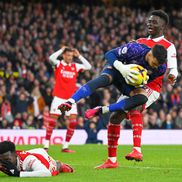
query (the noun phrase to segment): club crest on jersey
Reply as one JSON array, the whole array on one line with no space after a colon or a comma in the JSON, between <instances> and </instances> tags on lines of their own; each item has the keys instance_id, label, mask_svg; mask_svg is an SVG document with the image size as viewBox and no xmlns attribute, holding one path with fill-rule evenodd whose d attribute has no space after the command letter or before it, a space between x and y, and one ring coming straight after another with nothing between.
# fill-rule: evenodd
<instances>
[{"instance_id":1,"label":"club crest on jersey","mask_svg":"<svg viewBox=\"0 0 182 182\"><path fill-rule=\"evenodd\" d=\"M128 49L129 48L126 47L122 48L121 50L121 47L118 51L118 54L121 55L122 54L126 54Z\"/></svg>"}]
</instances>

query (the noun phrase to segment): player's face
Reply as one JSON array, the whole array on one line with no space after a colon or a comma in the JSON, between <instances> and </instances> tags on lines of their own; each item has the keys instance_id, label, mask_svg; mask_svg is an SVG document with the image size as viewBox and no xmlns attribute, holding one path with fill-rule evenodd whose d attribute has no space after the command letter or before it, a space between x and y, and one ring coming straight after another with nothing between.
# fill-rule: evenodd
<instances>
[{"instance_id":1,"label":"player's face","mask_svg":"<svg viewBox=\"0 0 182 182\"><path fill-rule=\"evenodd\" d=\"M147 54L147 55L146 59L148 63L152 68L156 68L160 65L158 61L153 55L151 51Z\"/></svg>"},{"instance_id":2,"label":"player's face","mask_svg":"<svg viewBox=\"0 0 182 182\"><path fill-rule=\"evenodd\" d=\"M162 35L163 33L164 27L163 29L164 25L164 21L159 17L154 15L151 15L148 20L147 22L147 26L149 35L151 35L153 37L157 37Z\"/></svg>"},{"instance_id":3,"label":"player's face","mask_svg":"<svg viewBox=\"0 0 182 182\"><path fill-rule=\"evenodd\" d=\"M0 160L5 161L9 161L15 165L17 164L17 158L16 153L8 151L8 152L1 154L0 155Z\"/></svg>"},{"instance_id":4,"label":"player's face","mask_svg":"<svg viewBox=\"0 0 182 182\"><path fill-rule=\"evenodd\" d=\"M63 58L66 63L71 63L73 59L73 52L69 51L67 51L63 54Z\"/></svg>"}]
</instances>

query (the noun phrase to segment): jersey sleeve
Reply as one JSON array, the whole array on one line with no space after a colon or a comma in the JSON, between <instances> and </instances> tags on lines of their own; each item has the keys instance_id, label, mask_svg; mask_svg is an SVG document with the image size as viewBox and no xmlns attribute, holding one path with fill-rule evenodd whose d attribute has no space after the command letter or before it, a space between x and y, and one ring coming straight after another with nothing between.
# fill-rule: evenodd
<instances>
[{"instance_id":1,"label":"jersey sleeve","mask_svg":"<svg viewBox=\"0 0 182 182\"><path fill-rule=\"evenodd\" d=\"M23 171L20 172L20 177L46 177L51 176L51 172L34 156L33 155L29 155L23 162Z\"/></svg>"},{"instance_id":2,"label":"jersey sleeve","mask_svg":"<svg viewBox=\"0 0 182 182\"><path fill-rule=\"evenodd\" d=\"M115 60L117 60L122 62L126 64L131 64L135 63L133 61L137 62L137 60L141 58L144 54L150 50L151 49L146 46L145 45L134 42L129 42L131 43L124 44L124 45L107 52L105 55L106 60L112 67Z\"/></svg>"},{"instance_id":3,"label":"jersey sleeve","mask_svg":"<svg viewBox=\"0 0 182 182\"><path fill-rule=\"evenodd\" d=\"M177 62L176 53L176 49L174 45L172 44L173 45L169 46L168 50L167 48L168 53L167 58L167 62L169 70L170 70L169 73L174 75L176 78L178 74L177 67Z\"/></svg>"},{"instance_id":4,"label":"jersey sleeve","mask_svg":"<svg viewBox=\"0 0 182 182\"><path fill-rule=\"evenodd\" d=\"M127 44L124 44L124 45L111 50L107 52L106 51L105 58L108 64L110 64L112 67L114 62L115 61L117 60L123 62L126 58L127 60L127 53L128 49Z\"/></svg>"},{"instance_id":5,"label":"jersey sleeve","mask_svg":"<svg viewBox=\"0 0 182 182\"><path fill-rule=\"evenodd\" d=\"M83 64L75 63L77 72L79 72L83 70L85 70L85 66Z\"/></svg>"},{"instance_id":6,"label":"jersey sleeve","mask_svg":"<svg viewBox=\"0 0 182 182\"><path fill-rule=\"evenodd\" d=\"M90 70L92 66L91 65L88 61L87 59L86 59L81 55L78 57L82 63L84 70Z\"/></svg>"}]
</instances>

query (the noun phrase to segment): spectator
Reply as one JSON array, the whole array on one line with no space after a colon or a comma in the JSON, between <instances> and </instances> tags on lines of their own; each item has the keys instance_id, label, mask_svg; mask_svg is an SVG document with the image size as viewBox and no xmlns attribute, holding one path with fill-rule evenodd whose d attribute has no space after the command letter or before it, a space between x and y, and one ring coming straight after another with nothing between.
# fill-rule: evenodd
<instances>
[{"instance_id":1,"label":"spectator","mask_svg":"<svg viewBox=\"0 0 182 182\"><path fill-rule=\"evenodd\" d=\"M2 118L6 119L9 124L11 124L13 121L13 116L11 110L11 105L9 101L6 97L4 97L3 102L1 106L1 114Z\"/></svg>"},{"instance_id":2,"label":"spectator","mask_svg":"<svg viewBox=\"0 0 182 182\"><path fill-rule=\"evenodd\" d=\"M157 124L160 128L161 127L163 123L164 123L166 119L166 115L163 109L160 109L159 114L159 116L157 120Z\"/></svg>"},{"instance_id":3,"label":"spectator","mask_svg":"<svg viewBox=\"0 0 182 182\"><path fill-rule=\"evenodd\" d=\"M167 114L166 117L166 121L164 121L161 127L163 129L173 129L174 127L174 120L173 122L171 114Z\"/></svg>"},{"instance_id":4,"label":"spectator","mask_svg":"<svg viewBox=\"0 0 182 182\"><path fill-rule=\"evenodd\" d=\"M95 144L96 143L97 144L101 144L104 142L102 140L98 140L97 137L97 133L96 124L94 122L90 122L89 125L89 126L86 130L86 131L88 135L88 137L86 141L87 144L92 144L90 143Z\"/></svg>"},{"instance_id":5,"label":"spectator","mask_svg":"<svg viewBox=\"0 0 182 182\"><path fill-rule=\"evenodd\" d=\"M145 112L143 115L143 129L149 129L150 125L149 127L149 117L148 113Z\"/></svg>"},{"instance_id":6,"label":"spectator","mask_svg":"<svg viewBox=\"0 0 182 182\"><path fill-rule=\"evenodd\" d=\"M14 94L12 99L14 100L13 105L15 114L18 113L28 112L28 109L29 105L33 103L33 99L28 92L27 92L23 90L20 93L16 94Z\"/></svg>"},{"instance_id":7,"label":"spectator","mask_svg":"<svg viewBox=\"0 0 182 182\"><path fill-rule=\"evenodd\" d=\"M79 47L82 54L89 60L92 65L92 70L81 74L78 78L78 83L83 84L89 80L97 76L102 69L105 63L103 59L104 53L108 50L130 40L146 36L145 28L143 23L146 19L149 9L141 9L141 7L134 7L136 8L121 6L96 6L93 4L92 8L88 6L86 0L84 6L77 3L65 3L59 6L53 3L34 3L26 2L22 3L22 1L12 2L1 1L0 6L3 10L1 18L0 33L0 106L5 95L11 103L13 118L19 111L23 112L28 109L20 109L13 96L16 92L20 91L22 86L30 95L35 87L34 82L37 78L40 84L40 91L45 101L46 105L50 107L52 98L51 94L54 83L53 69L48 61L48 57L53 53L53 50L57 50L67 43L72 47ZM163 110L163 112L168 113L175 107L179 110L182 105L182 61L182 41L181 22L180 15L181 11L174 8L172 12L166 9L170 16L171 23L165 36L176 45L177 51L179 70L179 76L174 90L164 79L164 86L159 101L150 107L159 114L159 119L156 121L160 128L161 121L159 110ZM92 100L85 100L84 107L93 107L102 104L103 100L103 91L98 91L92 98ZM119 94L115 89L109 90L111 97L109 102L115 102ZM79 115L83 116L83 109L80 109ZM59 128L65 127L59 123ZM92 13L92 17L90 22L90 13ZM31 15L36 13L36 17ZM146 119L146 129L148 127ZM96 118L101 120L104 118ZM17 98L20 98L18 93ZM20 105L23 105L21 100ZM146 113L146 118L149 117ZM114 29L110 27L115 27ZM18 106L18 111L16 107Z\"/></svg>"},{"instance_id":8,"label":"spectator","mask_svg":"<svg viewBox=\"0 0 182 182\"><path fill-rule=\"evenodd\" d=\"M0 128L3 129L10 129L11 128L8 122L5 118L1 118L0 121Z\"/></svg>"},{"instance_id":9,"label":"spectator","mask_svg":"<svg viewBox=\"0 0 182 182\"><path fill-rule=\"evenodd\" d=\"M150 114L149 117L149 128L152 129L159 129L159 127L157 123L157 112L154 112Z\"/></svg>"},{"instance_id":10,"label":"spectator","mask_svg":"<svg viewBox=\"0 0 182 182\"><path fill-rule=\"evenodd\" d=\"M35 86L32 91L31 96L33 99L33 103L29 106L29 110L34 116L35 117L37 118L39 115L43 113L43 110L45 106L45 102L43 97L40 91L39 83L38 80L35 80Z\"/></svg>"},{"instance_id":11,"label":"spectator","mask_svg":"<svg viewBox=\"0 0 182 182\"><path fill-rule=\"evenodd\" d=\"M178 129L182 129L182 109L180 109L177 117L175 120L175 128Z\"/></svg>"}]
</instances>

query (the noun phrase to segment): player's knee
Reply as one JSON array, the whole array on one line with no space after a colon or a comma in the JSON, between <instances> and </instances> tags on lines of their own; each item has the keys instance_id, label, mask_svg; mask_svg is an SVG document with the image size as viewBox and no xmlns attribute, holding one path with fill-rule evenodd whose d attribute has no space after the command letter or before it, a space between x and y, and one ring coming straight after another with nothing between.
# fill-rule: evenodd
<instances>
[{"instance_id":1,"label":"player's knee","mask_svg":"<svg viewBox=\"0 0 182 182\"><path fill-rule=\"evenodd\" d=\"M115 112L111 114L110 119L110 123L115 124L120 124L121 122L125 117L125 113L118 111L119 112Z\"/></svg>"},{"instance_id":2,"label":"player's knee","mask_svg":"<svg viewBox=\"0 0 182 182\"><path fill-rule=\"evenodd\" d=\"M137 97L138 102L140 102L140 106L141 105L145 104L148 100L148 97L147 96L142 94L138 94Z\"/></svg>"},{"instance_id":3,"label":"player's knee","mask_svg":"<svg viewBox=\"0 0 182 182\"><path fill-rule=\"evenodd\" d=\"M104 87L108 86L111 82L109 76L105 74L104 74L102 75L101 75L95 79L88 82L87 84L91 91L93 92L98 88Z\"/></svg>"},{"instance_id":4,"label":"player's knee","mask_svg":"<svg viewBox=\"0 0 182 182\"><path fill-rule=\"evenodd\" d=\"M143 106L141 105L139 106L138 106L134 109L131 110L130 113L136 112L140 112L140 114L143 110Z\"/></svg>"}]
</instances>

